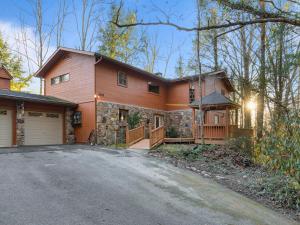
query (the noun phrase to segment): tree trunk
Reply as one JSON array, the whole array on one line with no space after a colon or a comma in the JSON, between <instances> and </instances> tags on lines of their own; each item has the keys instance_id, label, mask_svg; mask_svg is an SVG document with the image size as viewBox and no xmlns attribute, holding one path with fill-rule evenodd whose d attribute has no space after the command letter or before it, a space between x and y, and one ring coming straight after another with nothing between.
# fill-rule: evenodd
<instances>
[{"instance_id":1,"label":"tree trunk","mask_svg":"<svg viewBox=\"0 0 300 225\"><path fill-rule=\"evenodd\" d=\"M260 49L261 53L261 58L260 73L258 81L259 83L259 92L257 100L257 138L259 139L261 138L263 134L264 110L265 99L266 79L265 75L266 63L265 57L266 47L266 25L267 24L263 23L260 25L261 29L261 33L260 37L261 45ZM264 0L260 0L260 5L262 10L265 10L265 4Z\"/></svg>"},{"instance_id":2,"label":"tree trunk","mask_svg":"<svg viewBox=\"0 0 300 225\"><path fill-rule=\"evenodd\" d=\"M244 109L244 127L246 128L250 128L251 126L251 113L249 109L247 107L247 103L249 102L251 94L250 79L250 58L248 50L246 34L245 28L242 28L241 31L242 53L243 57L244 77L243 88L244 93L243 98L244 96L244 102L246 107Z\"/></svg>"}]
</instances>

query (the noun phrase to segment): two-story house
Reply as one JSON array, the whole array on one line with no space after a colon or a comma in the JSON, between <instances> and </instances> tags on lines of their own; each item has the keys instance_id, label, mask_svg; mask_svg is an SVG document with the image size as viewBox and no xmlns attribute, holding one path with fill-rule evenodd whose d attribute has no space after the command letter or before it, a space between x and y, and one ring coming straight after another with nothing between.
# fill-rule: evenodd
<instances>
[{"instance_id":1,"label":"two-story house","mask_svg":"<svg viewBox=\"0 0 300 225\"><path fill-rule=\"evenodd\" d=\"M96 134L98 144L112 144L121 139L120 132L126 125L127 116L138 111L146 128L145 136L149 136L149 130L162 126L168 129L174 128L180 137L194 137L200 133L195 131L197 119L196 111L199 105L199 75L191 76L180 79L167 79L97 53L66 48L58 48L35 75L44 80L44 90L45 96L38 96L46 98L54 98L56 103L52 102L57 108L57 102L60 103L62 130L58 139L63 140L58 143L70 143L73 139L77 143L86 143L91 135ZM228 111L239 106L229 99L229 94L235 90L224 71L214 71L214 72L202 74L202 109L205 113L204 116L207 129L205 138L223 138L226 134L226 126L229 127L230 119ZM22 107L25 112L43 112L39 107L26 110ZM30 143L45 144L45 137ZM34 137L27 137L32 133L23 131L26 140ZM36 124L36 130L46 129ZM45 120L44 116L40 116L40 121ZM72 110L72 116L68 112ZM208 128L214 124L214 128ZM51 130L43 136L47 136ZM51 106L48 111L51 112ZM26 144L26 141L20 143Z\"/></svg>"}]
</instances>

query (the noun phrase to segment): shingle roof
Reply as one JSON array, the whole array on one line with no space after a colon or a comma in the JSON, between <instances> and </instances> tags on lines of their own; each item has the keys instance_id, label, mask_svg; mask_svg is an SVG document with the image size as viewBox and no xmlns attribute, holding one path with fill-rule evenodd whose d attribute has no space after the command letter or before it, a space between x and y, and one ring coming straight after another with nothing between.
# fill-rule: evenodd
<instances>
[{"instance_id":1,"label":"shingle roof","mask_svg":"<svg viewBox=\"0 0 300 225\"><path fill-rule=\"evenodd\" d=\"M33 102L45 103L49 104L67 106L74 107L78 104L71 102L65 100L50 96L39 95L35 94L31 94L23 92L19 92L2 89L0 89L0 98L10 99L26 101Z\"/></svg>"},{"instance_id":2,"label":"shingle roof","mask_svg":"<svg viewBox=\"0 0 300 225\"><path fill-rule=\"evenodd\" d=\"M113 63L117 64L123 67L137 72L145 76L161 81L165 83L171 83L189 80L197 80L199 77L199 75L187 76L182 78L174 79L170 79L158 76L155 74L144 70L137 67L120 61L98 53L90 51L86 51L78 50L70 48L63 47L59 47L50 57L44 64L35 74L35 76L39 77L43 77L46 73L52 66L64 53L65 52L71 52L90 56L95 57L95 62L96 64L101 62L102 60L106 60ZM224 70L220 70L218 71L214 71L200 74L204 77L206 76L217 75L218 75L224 80L226 85L227 85L229 91L234 91L233 85L231 83Z\"/></svg>"},{"instance_id":3,"label":"shingle roof","mask_svg":"<svg viewBox=\"0 0 300 225\"><path fill-rule=\"evenodd\" d=\"M236 103L231 100L227 97L216 91L206 96L202 97L202 106L205 107L209 106L226 105L230 106L239 107L239 104ZM200 102L198 101L200 100L195 100L189 105L192 107L198 107Z\"/></svg>"}]
</instances>

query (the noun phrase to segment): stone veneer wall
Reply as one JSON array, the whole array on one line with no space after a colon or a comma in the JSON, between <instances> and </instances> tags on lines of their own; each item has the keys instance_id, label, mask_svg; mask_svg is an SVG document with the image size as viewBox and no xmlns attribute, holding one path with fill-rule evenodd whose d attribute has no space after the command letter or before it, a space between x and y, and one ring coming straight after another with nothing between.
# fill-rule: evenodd
<instances>
[{"instance_id":1,"label":"stone veneer wall","mask_svg":"<svg viewBox=\"0 0 300 225\"><path fill-rule=\"evenodd\" d=\"M171 111L167 112L166 129L175 128L176 131L178 135L178 137L192 137L192 109L186 109L188 110L183 110Z\"/></svg>"},{"instance_id":2,"label":"stone veneer wall","mask_svg":"<svg viewBox=\"0 0 300 225\"><path fill-rule=\"evenodd\" d=\"M25 115L24 106L24 102L17 102L16 105L16 142L17 146L21 146L24 145L25 140L24 127L24 119Z\"/></svg>"},{"instance_id":3,"label":"stone veneer wall","mask_svg":"<svg viewBox=\"0 0 300 225\"><path fill-rule=\"evenodd\" d=\"M129 114L130 115L136 112L139 112L142 118L141 122L145 124L146 129L145 136L148 137L149 135L149 124L154 124L154 115L163 115L165 120L163 124L166 124L166 112L164 111L134 106L114 103L108 102L97 102L97 143L100 144L109 145L121 142L124 138L120 137L123 132L124 135L124 130L126 126L126 122L119 122L119 109L128 110Z\"/></svg>"},{"instance_id":4,"label":"stone veneer wall","mask_svg":"<svg viewBox=\"0 0 300 225\"><path fill-rule=\"evenodd\" d=\"M74 113L72 109L68 108L66 108L65 113L65 132L66 144L74 144L75 142L75 138L74 127L72 125L72 117L73 113Z\"/></svg>"}]
</instances>

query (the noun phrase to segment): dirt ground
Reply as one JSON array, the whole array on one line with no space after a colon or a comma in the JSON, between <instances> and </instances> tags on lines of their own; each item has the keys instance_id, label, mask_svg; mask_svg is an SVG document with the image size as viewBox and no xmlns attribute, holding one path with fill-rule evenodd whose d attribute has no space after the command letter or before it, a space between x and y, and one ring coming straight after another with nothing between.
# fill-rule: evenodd
<instances>
[{"instance_id":1,"label":"dirt ground","mask_svg":"<svg viewBox=\"0 0 300 225\"><path fill-rule=\"evenodd\" d=\"M286 206L284 202L273 195L272 190L275 188L267 186L274 180L278 183L278 179L282 179L282 177L278 177L260 166L254 165L248 157L224 147L218 147L216 146L209 150L201 152L199 156L196 154L189 158L183 157L177 151L184 150L182 151L193 150L196 146L194 145L172 144L165 144L156 149L149 152L149 155L166 161L178 167L188 169L205 177L210 178L227 187L271 208L289 217L300 221L300 210L295 209Z\"/></svg>"}]
</instances>

